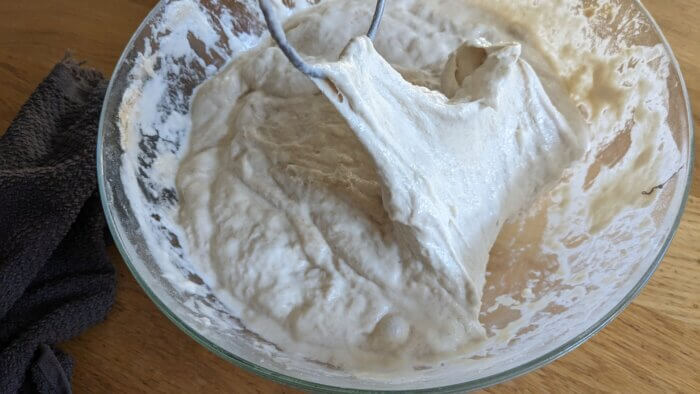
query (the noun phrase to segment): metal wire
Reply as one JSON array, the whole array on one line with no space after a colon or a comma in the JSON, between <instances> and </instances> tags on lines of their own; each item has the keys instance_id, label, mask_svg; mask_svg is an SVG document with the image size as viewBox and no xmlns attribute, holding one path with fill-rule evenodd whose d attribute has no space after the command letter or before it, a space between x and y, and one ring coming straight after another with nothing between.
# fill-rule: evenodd
<instances>
[{"instance_id":1,"label":"metal wire","mask_svg":"<svg viewBox=\"0 0 700 394\"><path fill-rule=\"evenodd\" d=\"M367 36L372 40L374 40L377 32L384 12L385 0L378 0L376 6L375 11Z\"/></svg>"},{"instance_id":2,"label":"metal wire","mask_svg":"<svg viewBox=\"0 0 700 394\"><path fill-rule=\"evenodd\" d=\"M271 5L270 0L259 0L259 4L270 33L272 37L276 42L279 47L292 64L297 69L308 76L314 78L323 78L324 74L321 69L312 66L305 62L301 56L291 44L287 40L286 35L282 26L274 11L274 7ZM375 12L368 31L367 36L374 41L384 12L385 0L378 0L376 5Z\"/></svg>"}]
</instances>

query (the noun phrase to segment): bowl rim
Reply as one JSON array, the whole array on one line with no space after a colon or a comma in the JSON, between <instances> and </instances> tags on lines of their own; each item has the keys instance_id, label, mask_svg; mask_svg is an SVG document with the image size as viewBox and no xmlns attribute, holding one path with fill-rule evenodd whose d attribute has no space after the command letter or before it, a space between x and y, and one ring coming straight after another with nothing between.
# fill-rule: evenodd
<instances>
[{"instance_id":1,"label":"bowl rim","mask_svg":"<svg viewBox=\"0 0 700 394\"><path fill-rule=\"evenodd\" d=\"M580 334L553 350L522 364L499 373L466 382L425 389L412 390L400 392L428 392L447 393L468 391L486 388L519 377L548 364L573 351L605 327L621 313L638 295L658 268L665 256L680 225L687 203L691 189L694 170L695 152L695 129L692 108L685 80L679 63L669 43L655 19L640 0L632 0L648 20L660 39L678 77L686 109L689 138L688 143L688 170L685 188L680 207L672 227L654 261L642 277L620 302L601 318ZM147 295L164 315L191 338L218 356L237 366L270 380L305 390L345 393L361 393L378 391L333 386L312 382L276 372L246 360L231 353L210 341L184 322L153 293L130 259L122 236L114 218L106 191L107 187L103 160L104 126L107 120L107 99L105 99L100 115L97 146L96 150L98 187L106 221L117 248L131 273ZM132 36L115 66L105 97L109 98L114 87L114 77L126 64L126 60L138 38L154 18L169 2L160 0L147 15ZM381 392L398 392L393 390Z\"/></svg>"}]
</instances>

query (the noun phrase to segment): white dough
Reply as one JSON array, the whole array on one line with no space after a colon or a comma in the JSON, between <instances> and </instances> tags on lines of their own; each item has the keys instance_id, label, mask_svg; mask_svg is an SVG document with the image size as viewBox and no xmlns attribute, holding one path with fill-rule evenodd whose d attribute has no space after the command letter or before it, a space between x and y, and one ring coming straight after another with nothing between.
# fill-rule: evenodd
<instances>
[{"instance_id":1,"label":"white dough","mask_svg":"<svg viewBox=\"0 0 700 394\"><path fill-rule=\"evenodd\" d=\"M180 203L179 220L188 235L191 259L207 283L249 329L288 352L349 370L396 369L422 362L429 363L459 354L486 334L478 320L489 252L505 220L528 207L543 190L559 180L563 171L587 149L587 138L580 114L551 81L546 90L532 67L521 56L521 45L516 43L490 43L479 37L426 55L423 69L397 64L398 72L379 54L401 29L393 29L391 11L385 21L377 52L369 39L358 36L365 26L351 24L335 33L341 13L332 12L332 2L314 8L292 20L289 36L328 76L313 82L291 66L280 50L268 42L240 57L199 88L192 109L192 130L188 155L182 160L176 180ZM344 2L346 14L368 7L362 1ZM313 48L320 30L333 30L333 37Z\"/></svg>"}]
</instances>

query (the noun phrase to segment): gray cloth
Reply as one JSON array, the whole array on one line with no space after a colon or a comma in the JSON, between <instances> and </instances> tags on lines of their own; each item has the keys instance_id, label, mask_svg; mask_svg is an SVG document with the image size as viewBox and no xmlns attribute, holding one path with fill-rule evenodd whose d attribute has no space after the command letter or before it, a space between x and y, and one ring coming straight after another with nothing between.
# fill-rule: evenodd
<instances>
[{"instance_id":1,"label":"gray cloth","mask_svg":"<svg viewBox=\"0 0 700 394\"><path fill-rule=\"evenodd\" d=\"M74 337L89 327L103 320L115 298L115 273L105 253L105 225L96 184L95 151L98 122L106 83L99 73L81 67L71 60L64 60L55 67L31 96L0 140L0 393L30 392L51 393L69 393L73 360L54 345Z\"/></svg>"}]
</instances>

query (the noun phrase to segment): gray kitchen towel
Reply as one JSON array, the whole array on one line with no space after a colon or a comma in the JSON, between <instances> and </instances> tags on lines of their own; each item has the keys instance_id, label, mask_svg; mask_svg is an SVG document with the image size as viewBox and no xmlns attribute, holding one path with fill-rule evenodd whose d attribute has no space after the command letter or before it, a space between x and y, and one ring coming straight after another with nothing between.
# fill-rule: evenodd
<instances>
[{"instance_id":1,"label":"gray kitchen towel","mask_svg":"<svg viewBox=\"0 0 700 394\"><path fill-rule=\"evenodd\" d=\"M98 72L84 68L69 58L57 64L24 105L0 141L0 393L30 392L51 393L69 393L73 360L55 346L103 320L114 301L115 291L115 272L105 253L105 224L96 184L95 150L99 117L107 83Z\"/></svg>"}]
</instances>

